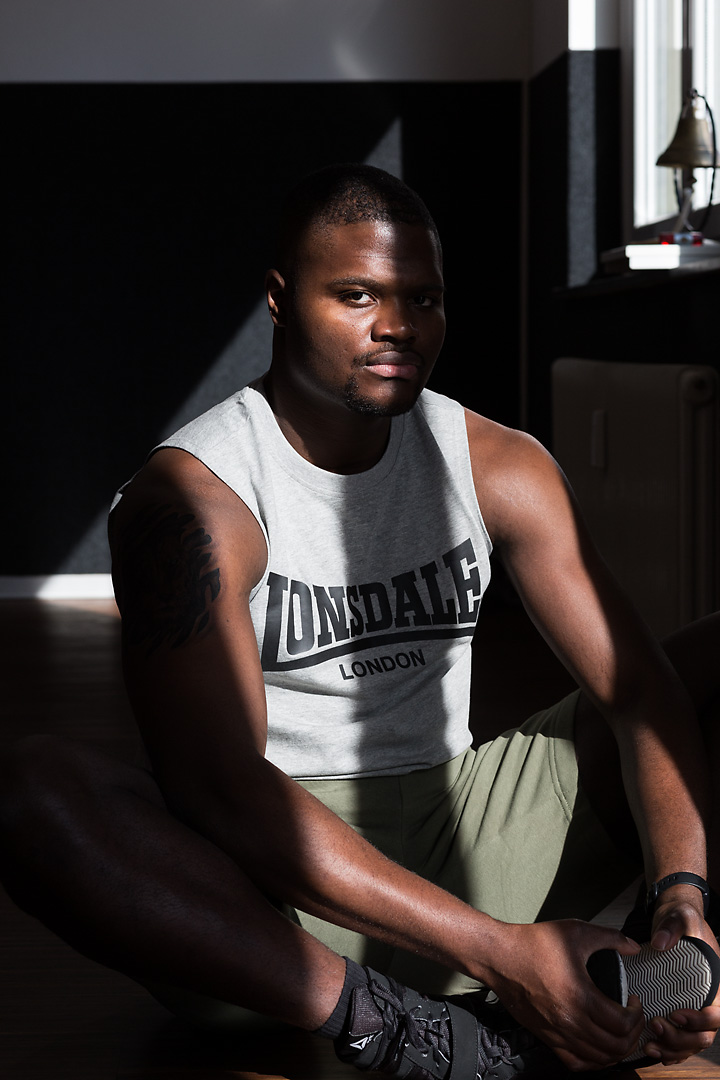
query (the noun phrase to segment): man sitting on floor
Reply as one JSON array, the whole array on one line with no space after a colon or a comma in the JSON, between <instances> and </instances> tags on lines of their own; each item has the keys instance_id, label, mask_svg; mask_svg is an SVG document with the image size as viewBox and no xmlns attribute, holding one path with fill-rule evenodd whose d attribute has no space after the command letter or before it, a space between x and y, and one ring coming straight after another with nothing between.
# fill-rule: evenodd
<instances>
[{"instance_id":1,"label":"man sitting on floor","mask_svg":"<svg viewBox=\"0 0 720 1080\"><path fill-rule=\"evenodd\" d=\"M532 1061L539 1041L572 1069L596 1069L632 1054L649 1020L643 1052L652 1061L677 1062L709 1045L720 1023L720 1007L680 1008L668 1019L644 1018L636 996L625 1007L596 988L585 965L599 950L615 950L631 962L639 946L623 933L586 922L642 870L654 891L646 931L656 952L668 953L684 935L717 947L703 910L711 794L701 720L710 721L718 619L704 620L668 644L675 670L618 590L588 539L562 475L538 443L424 389L442 346L445 326L441 248L435 225L421 200L397 179L368 166L337 166L314 175L295 188L283 212L276 268L267 274L267 297L275 334L268 374L167 439L123 490L109 524L128 691L153 767L150 774L88 748L40 738L21 745L5 772L2 800L6 882L15 899L86 954L131 974L184 1013L230 1025L248 1008L332 1038L343 1061L417 1079L509 1076ZM502 559L532 618L577 681L581 690L475 751L468 730L471 639L489 577L491 548ZM511 1016L484 1004L480 986L491 989ZM469 353L453 362L481 370L488 358Z\"/></svg>"}]
</instances>

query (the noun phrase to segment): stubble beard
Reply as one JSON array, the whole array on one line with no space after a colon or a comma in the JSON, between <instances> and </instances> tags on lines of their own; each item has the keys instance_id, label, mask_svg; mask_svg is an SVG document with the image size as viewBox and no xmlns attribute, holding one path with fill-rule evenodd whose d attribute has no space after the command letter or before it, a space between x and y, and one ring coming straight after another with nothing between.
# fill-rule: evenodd
<instances>
[{"instance_id":1,"label":"stubble beard","mask_svg":"<svg viewBox=\"0 0 720 1080\"><path fill-rule=\"evenodd\" d=\"M416 402L419 392L408 402L396 402L382 403L363 395L359 388L357 375L351 375L345 386L345 402L350 411L362 415L380 417L390 417L397 416L410 411Z\"/></svg>"}]
</instances>

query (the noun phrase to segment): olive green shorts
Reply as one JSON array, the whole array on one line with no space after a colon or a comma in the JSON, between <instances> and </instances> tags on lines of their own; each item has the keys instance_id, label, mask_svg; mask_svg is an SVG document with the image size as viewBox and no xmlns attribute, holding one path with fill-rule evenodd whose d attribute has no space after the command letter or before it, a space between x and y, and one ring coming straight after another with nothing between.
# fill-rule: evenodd
<instances>
[{"instance_id":1,"label":"olive green shorts","mask_svg":"<svg viewBox=\"0 0 720 1080\"><path fill-rule=\"evenodd\" d=\"M636 877L640 869L620 854L589 806L579 786L573 736L577 691L514 729L437 767L398 776L343 780L302 781L302 785L392 859L501 921L524 923L566 917L593 918ZM428 992L458 993L477 985L434 964L299 912L300 923L335 951L358 960Z\"/></svg>"},{"instance_id":2,"label":"olive green shorts","mask_svg":"<svg viewBox=\"0 0 720 1080\"><path fill-rule=\"evenodd\" d=\"M301 784L387 856L499 920L524 923L566 917L593 918L635 878L640 870L617 850L592 811L579 785L573 738L577 691L514 729L437 767L398 776L363 778L352 780L303 780ZM382 971L427 993L461 993L477 988L477 983L431 962L294 910L285 909L287 914L333 950Z\"/></svg>"}]
</instances>

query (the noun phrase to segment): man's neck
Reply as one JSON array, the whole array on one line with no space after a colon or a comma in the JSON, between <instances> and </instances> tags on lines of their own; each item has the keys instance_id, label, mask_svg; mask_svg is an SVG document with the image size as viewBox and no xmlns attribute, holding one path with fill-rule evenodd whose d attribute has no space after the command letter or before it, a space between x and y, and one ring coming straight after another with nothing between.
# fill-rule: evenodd
<instances>
[{"instance_id":1,"label":"man's neck","mask_svg":"<svg viewBox=\"0 0 720 1080\"><path fill-rule=\"evenodd\" d=\"M339 474L353 474L366 471L378 463L384 454L390 436L391 418L365 415L340 406L314 407L312 403L299 401L294 393L286 389L281 380L275 379L270 371L263 380L265 394L282 433L296 452L316 467Z\"/></svg>"}]
</instances>

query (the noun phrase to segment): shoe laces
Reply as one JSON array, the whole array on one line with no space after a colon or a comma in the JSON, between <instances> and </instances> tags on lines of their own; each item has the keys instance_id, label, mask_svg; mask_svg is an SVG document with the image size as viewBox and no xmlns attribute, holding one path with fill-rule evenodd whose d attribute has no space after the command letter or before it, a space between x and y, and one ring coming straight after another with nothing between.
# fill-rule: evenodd
<instances>
[{"instance_id":1,"label":"shoe laces","mask_svg":"<svg viewBox=\"0 0 720 1080\"><path fill-rule=\"evenodd\" d=\"M510 1045L500 1033L493 1032L478 1021L479 1047L478 1076L479 1080L490 1070L500 1062L512 1064L512 1050Z\"/></svg>"},{"instance_id":2,"label":"shoe laces","mask_svg":"<svg viewBox=\"0 0 720 1080\"><path fill-rule=\"evenodd\" d=\"M409 1011L398 994L373 980L370 985L371 991L381 1011L386 1030L396 1029L388 1048L387 1054L383 1062L383 1069L394 1071L399 1064L405 1045L411 1045L423 1053L430 1053L437 1066L442 1062L447 1066L450 1062L450 1044L447 1012L443 1008L443 1014L435 1018L419 1017L414 1015L419 1006ZM389 980L392 986L396 985L393 980Z\"/></svg>"}]
</instances>

